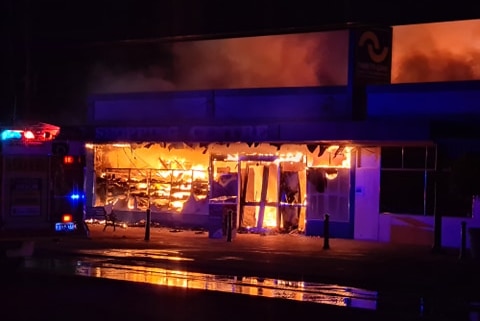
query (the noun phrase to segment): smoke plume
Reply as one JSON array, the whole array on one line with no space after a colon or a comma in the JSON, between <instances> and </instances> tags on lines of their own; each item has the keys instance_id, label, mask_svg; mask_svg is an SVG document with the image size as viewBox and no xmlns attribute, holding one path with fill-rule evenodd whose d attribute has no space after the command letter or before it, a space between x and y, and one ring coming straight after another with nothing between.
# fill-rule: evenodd
<instances>
[{"instance_id":1,"label":"smoke plume","mask_svg":"<svg viewBox=\"0 0 480 321\"><path fill-rule=\"evenodd\" d=\"M346 84L347 72L347 33L343 31L332 32L258 37L206 41L202 42L178 43L174 48L175 64L174 69L179 89L237 88L254 87L281 87L298 86L341 85Z\"/></svg>"},{"instance_id":2,"label":"smoke plume","mask_svg":"<svg viewBox=\"0 0 480 321\"><path fill-rule=\"evenodd\" d=\"M132 92L267 87L310 86L343 85L347 84L348 34L345 30L310 33L196 41L159 44L145 48L115 48L114 55L105 55L103 60L97 62L91 72L90 83L90 93ZM399 26L393 27L392 83L467 80L480 78L480 20L463 21Z\"/></svg>"},{"instance_id":3,"label":"smoke plume","mask_svg":"<svg viewBox=\"0 0 480 321\"><path fill-rule=\"evenodd\" d=\"M392 69L392 83L417 82L448 81L469 80L480 79L480 20L461 21L401 26L395 26L393 36Z\"/></svg>"},{"instance_id":4,"label":"smoke plume","mask_svg":"<svg viewBox=\"0 0 480 321\"><path fill-rule=\"evenodd\" d=\"M124 54L114 63L110 57L97 63L91 72L90 91L94 93L130 92L175 90L225 89L230 88L269 87L336 85L344 85L347 81L348 34L344 31L327 32L225 39L173 43L162 49L170 51L168 55L159 56L155 59L147 59L151 63L140 65L130 65L131 57L127 59Z\"/></svg>"}]
</instances>

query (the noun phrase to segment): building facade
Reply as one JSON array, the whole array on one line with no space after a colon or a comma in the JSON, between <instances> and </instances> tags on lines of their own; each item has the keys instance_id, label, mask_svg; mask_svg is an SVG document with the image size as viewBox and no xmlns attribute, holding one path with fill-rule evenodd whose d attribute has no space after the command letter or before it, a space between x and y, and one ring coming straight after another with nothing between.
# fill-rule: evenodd
<instances>
[{"instance_id":1,"label":"building facade","mask_svg":"<svg viewBox=\"0 0 480 321\"><path fill-rule=\"evenodd\" d=\"M480 81L390 85L391 28L357 27L343 33L349 45L346 84L342 86L289 88L262 88L94 95L90 97L85 152L85 203L87 207L102 206L114 211L119 220L132 225L144 223L149 209L153 224L174 227L207 229L211 238L224 238L230 221L235 232L263 233L271 231L286 233L298 232L310 236L323 236L325 217L329 217L330 237L429 245L440 242L442 246L456 247L460 246L461 222L470 227L480 226L477 183L478 134L476 128L479 117ZM72 142L65 138L66 147Z\"/></svg>"},{"instance_id":2,"label":"building facade","mask_svg":"<svg viewBox=\"0 0 480 321\"><path fill-rule=\"evenodd\" d=\"M441 216L441 245L455 247L460 244L461 221L472 227L480 225L476 198L457 189L453 168L461 165L464 158L479 151L475 126L478 115L476 104L480 97L480 82L468 82L391 85L372 85L367 87L367 114L364 120L353 120L348 113L348 88L342 87L247 89L165 93L103 95L91 97L91 120L95 127L95 137L90 146L91 203L97 205L111 205L123 219L132 222L141 221L147 208L152 208L152 218L161 224L184 225L209 228L211 237L221 229L226 207L236 212L235 225L239 230L255 231L271 228L289 231L293 228L308 235L322 235L325 215L329 214L332 237L432 245L437 215Z\"/></svg>"},{"instance_id":3,"label":"building facade","mask_svg":"<svg viewBox=\"0 0 480 321\"><path fill-rule=\"evenodd\" d=\"M153 215L161 224L207 226L211 236L219 234L225 224L225 211L235 210L235 228L258 231L268 227L288 231L293 228L308 235L323 235L324 218L329 215L331 235L337 237L422 244L431 244L435 236L445 246L458 246L460 239L460 222L467 221L470 226L478 225L473 194L457 189L452 170L466 155L476 151L475 120L478 82L430 84L390 85L391 45L391 28L355 27L340 34L348 44L346 85L333 87L286 88L263 88L132 94L100 95L91 97L89 112L90 125L95 128L90 159L92 203L111 206L128 221L139 221L147 208L152 208Z\"/></svg>"}]
</instances>

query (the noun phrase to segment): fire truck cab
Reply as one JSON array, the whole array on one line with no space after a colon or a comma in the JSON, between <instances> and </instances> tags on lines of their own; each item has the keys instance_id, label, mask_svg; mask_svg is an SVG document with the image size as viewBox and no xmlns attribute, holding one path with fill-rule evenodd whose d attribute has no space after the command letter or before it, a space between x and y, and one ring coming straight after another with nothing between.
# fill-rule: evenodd
<instances>
[{"instance_id":1,"label":"fire truck cab","mask_svg":"<svg viewBox=\"0 0 480 321\"><path fill-rule=\"evenodd\" d=\"M88 230L84 223L84 180L85 162L84 143L80 141L74 141L64 140L61 136L59 127L43 123L16 125L2 130L1 137L1 178L0 229L3 230L39 233L87 234Z\"/></svg>"}]
</instances>

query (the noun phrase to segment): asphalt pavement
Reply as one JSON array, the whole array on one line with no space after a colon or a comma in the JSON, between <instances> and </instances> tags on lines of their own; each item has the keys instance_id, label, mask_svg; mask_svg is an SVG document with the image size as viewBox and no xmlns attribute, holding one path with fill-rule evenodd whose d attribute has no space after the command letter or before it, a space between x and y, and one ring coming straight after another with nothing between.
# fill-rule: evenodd
<instances>
[{"instance_id":1,"label":"asphalt pavement","mask_svg":"<svg viewBox=\"0 0 480 321\"><path fill-rule=\"evenodd\" d=\"M85 254L87 249L117 249L132 251L146 249L167 252L175 250L176 255L190 260L166 260L157 258L150 252L140 255L142 260L174 265L178 269L185 269L204 272L260 276L296 280L333 283L357 286L378 290L388 290L425 291L432 292L460 289L464 292L472 288L472 296L480 283L479 263L467 257L460 259L460 249L444 249L439 253L432 252L432 247L408 245L398 245L387 243L340 239L329 239L329 249L324 249L324 239L319 237L309 237L302 234L237 234L230 243L225 239L210 239L207 232L195 230L183 230L164 228L151 228L148 242L145 238L145 227L118 228L114 231L110 226L105 232L102 225L90 225L90 238L64 236L42 237L35 240L35 255L85 255L108 256L108 252L97 251ZM124 255L123 260L139 260L139 255Z\"/></svg>"},{"instance_id":2,"label":"asphalt pavement","mask_svg":"<svg viewBox=\"0 0 480 321\"><path fill-rule=\"evenodd\" d=\"M145 240L145 227L117 228L114 232L111 226L103 232L103 225L90 225L90 237L69 235L13 236L3 237L10 242L27 239L35 242L34 258L58 258L81 257L114 260L123 264L141 265L145 264L167 267L172 269L221 275L251 276L356 287L379 292L380 311L395 311L402 308L394 304L398 297L412 297L425 299L430 309L450 307L454 316L459 311L475 310L480 296L480 263L467 257L460 258L460 249L444 249L440 252L433 252L431 247L393 244L376 242L340 239L329 239L329 249L324 248L324 239L319 237L308 237L302 234L238 234L229 242L225 239L210 239L207 232L199 230L184 230L155 227L150 228L149 239ZM33 284L45 282L45 278L41 277L21 284ZM281 309L269 316L282 317ZM64 281L55 283L57 287ZM452 317L459 320L467 318ZM20 279L30 278L24 275ZM366 319L373 319L369 314Z\"/></svg>"}]
</instances>

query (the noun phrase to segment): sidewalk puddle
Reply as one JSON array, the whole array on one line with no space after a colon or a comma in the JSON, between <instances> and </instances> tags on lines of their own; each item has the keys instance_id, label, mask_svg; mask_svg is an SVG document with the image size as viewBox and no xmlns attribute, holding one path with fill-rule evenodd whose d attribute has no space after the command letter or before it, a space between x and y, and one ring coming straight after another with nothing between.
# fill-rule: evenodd
<instances>
[{"instance_id":1,"label":"sidewalk puddle","mask_svg":"<svg viewBox=\"0 0 480 321\"><path fill-rule=\"evenodd\" d=\"M30 258L25 261L25 269L37 269L51 271L57 273L138 282L153 284L164 286L206 290L285 299L346 307L350 307L373 310L377 310L377 292L351 287L340 286L336 285L253 277L246 277L222 275L216 275L184 271L172 270L164 268L121 264L99 258L63 259L43 258Z\"/></svg>"}]
</instances>

